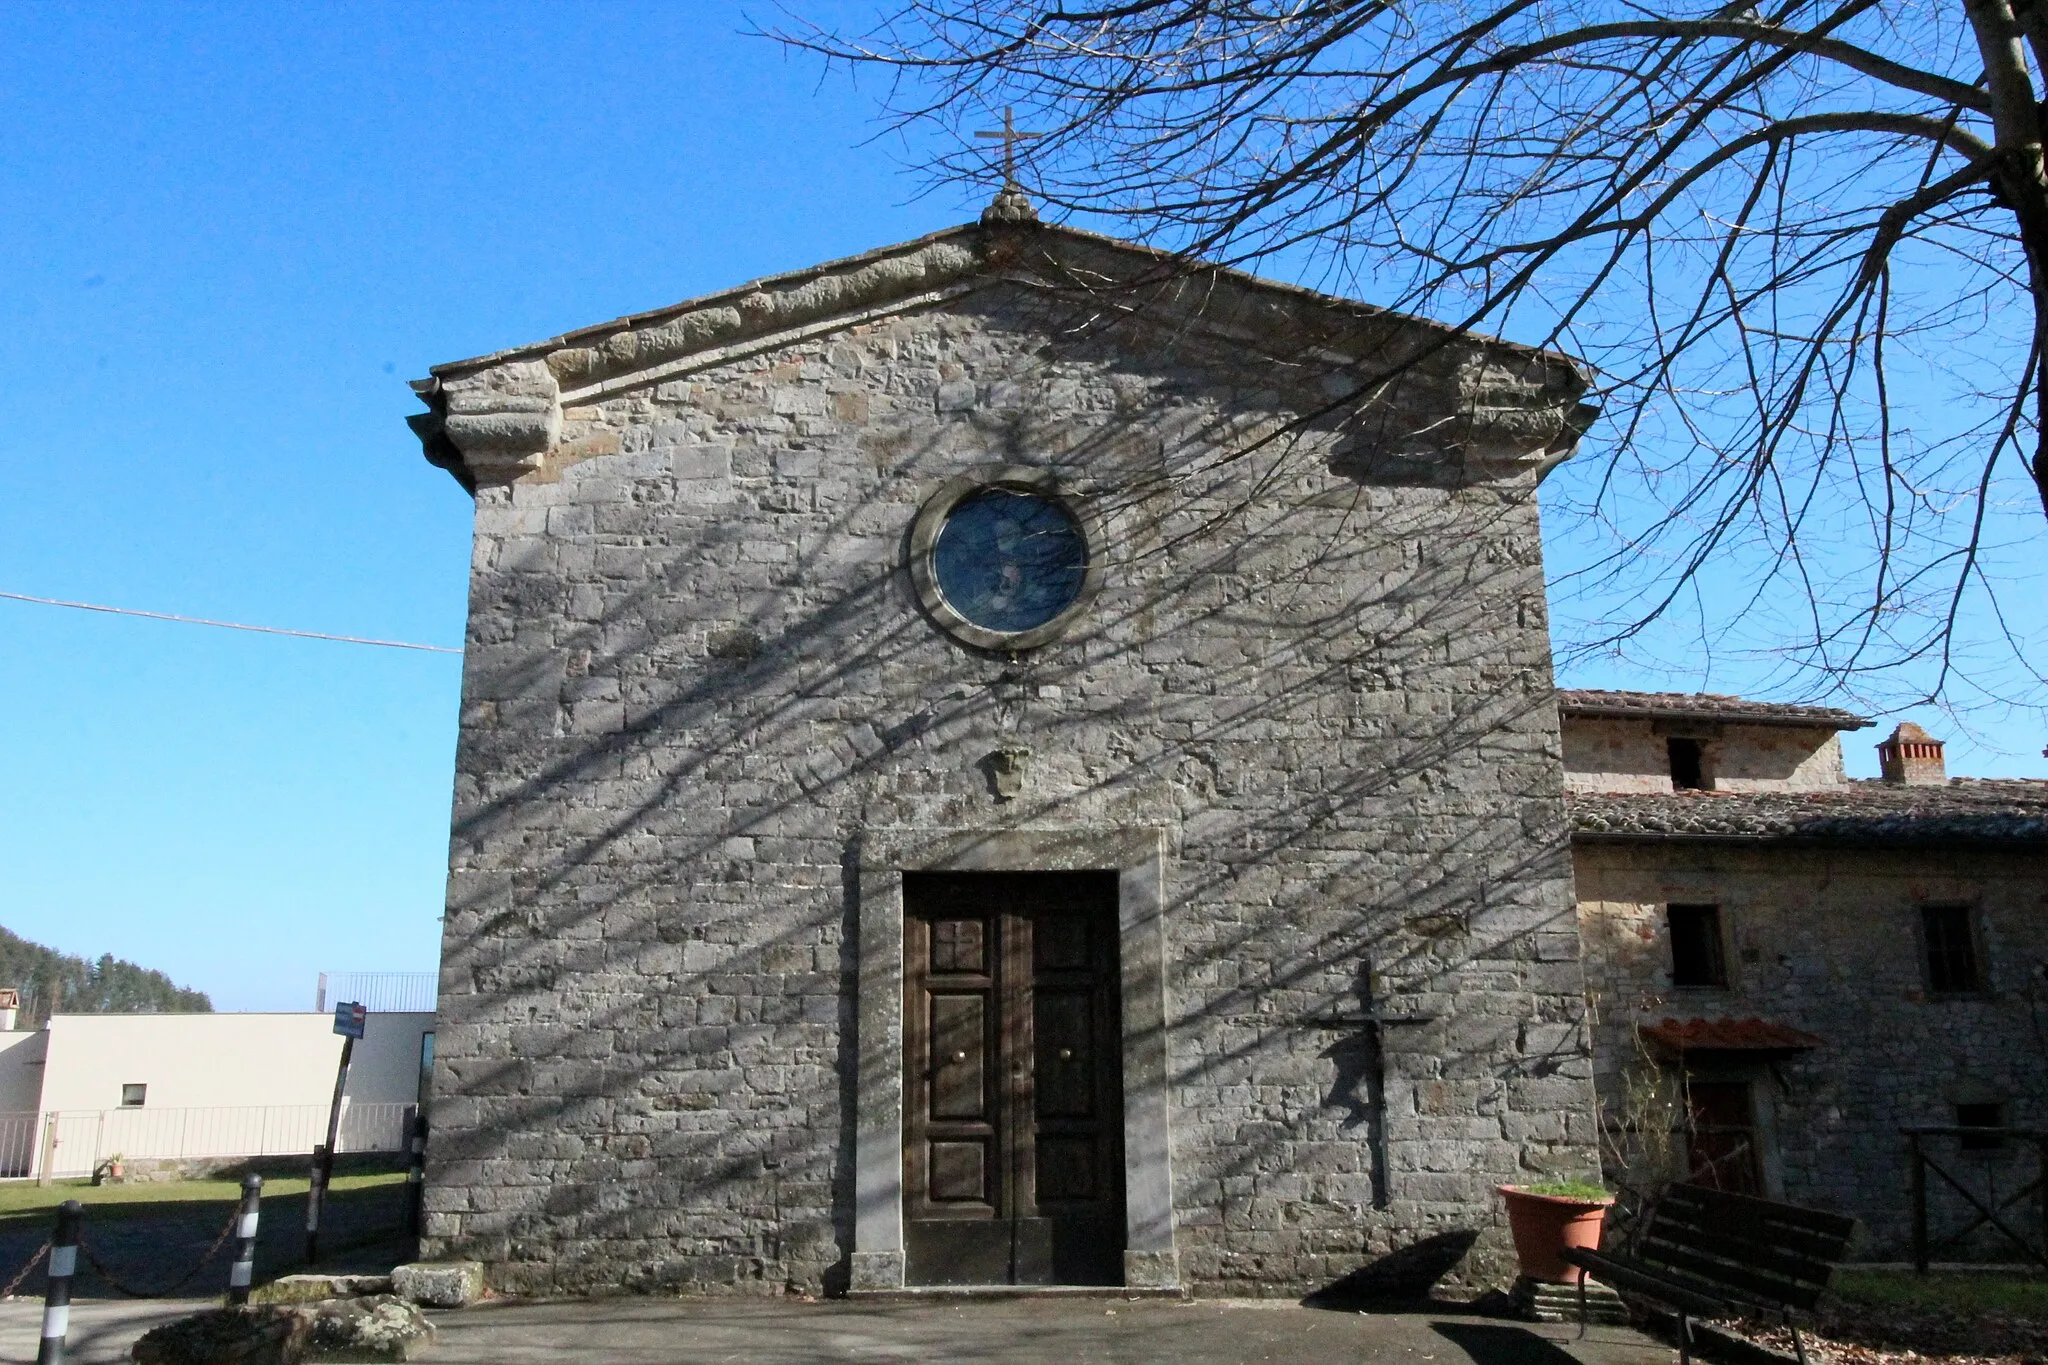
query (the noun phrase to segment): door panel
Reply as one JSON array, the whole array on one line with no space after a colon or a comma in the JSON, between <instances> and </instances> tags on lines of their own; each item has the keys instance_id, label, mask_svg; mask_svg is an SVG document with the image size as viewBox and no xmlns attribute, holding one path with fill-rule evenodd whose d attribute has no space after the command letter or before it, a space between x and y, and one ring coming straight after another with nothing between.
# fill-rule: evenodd
<instances>
[{"instance_id":1,"label":"door panel","mask_svg":"<svg viewBox=\"0 0 2048 1365\"><path fill-rule=\"evenodd\" d=\"M909 1283L1120 1283L1124 1223L1121 1138L1122 1113L1115 873L1032 873L1024 874L905 874L905 1209Z\"/></svg>"},{"instance_id":2,"label":"door panel","mask_svg":"<svg viewBox=\"0 0 2048 1365\"><path fill-rule=\"evenodd\" d=\"M998 1095L992 1066L998 998L988 950L994 925L992 917L973 918L958 915L934 921L906 919L906 962L917 985L906 1002L905 1101L921 1120L906 1128L906 1217L927 1220L990 1220L998 1217L1001 1163Z\"/></svg>"},{"instance_id":3,"label":"door panel","mask_svg":"<svg viewBox=\"0 0 2048 1365\"><path fill-rule=\"evenodd\" d=\"M1040 971L1086 970L1091 963L1090 917L1068 913L1039 915L1034 921L1034 967Z\"/></svg>"},{"instance_id":4,"label":"door panel","mask_svg":"<svg viewBox=\"0 0 2048 1365\"><path fill-rule=\"evenodd\" d=\"M1096 1141L1091 1137L1054 1137L1040 1136L1036 1145L1038 1194L1041 1201L1052 1202L1096 1199L1099 1189L1096 1177Z\"/></svg>"},{"instance_id":5,"label":"door panel","mask_svg":"<svg viewBox=\"0 0 2048 1365\"><path fill-rule=\"evenodd\" d=\"M1037 1114L1041 1118L1091 1116L1095 1111L1097 1085L1093 1065L1092 1030L1093 1000L1089 993L1070 988L1056 991L1041 991L1036 995L1035 1034Z\"/></svg>"},{"instance_id":6,"label":"door panel","mask_svg":"<svg viewBox=\"0 0 2048 1365\"><path fill-rule=\"evenodd\" d=\"M986 995L934 994L931 998L931 1044L933 1052L931 1113L934 1118L977 1119L987 1116L986 1067L988 1013Z\"/></svg>"},{"instance_id":7,"label":"door panel","mask_svg":"<svg viewBox=\"0 0 2048 1365\"><path fill-rule=\"evenodd\" d=\"M980 1142L932 1142L930 1146L930 1197L937 1202L970 1200L987 1202L989 1195L987 1180L988 1167L987 1144Z\"/></svg>"},{"instance_id":8,"label":"door panel","mask_svg":"<svg viewBox=\"0 0 2048 1365\"><path fill-rule=\"evenodd\" d=\"M981 920L943 919L932 926L932 969L937 972L982 972L986 970L985 953L985 922Z\"/></svg>"}]
</instances>

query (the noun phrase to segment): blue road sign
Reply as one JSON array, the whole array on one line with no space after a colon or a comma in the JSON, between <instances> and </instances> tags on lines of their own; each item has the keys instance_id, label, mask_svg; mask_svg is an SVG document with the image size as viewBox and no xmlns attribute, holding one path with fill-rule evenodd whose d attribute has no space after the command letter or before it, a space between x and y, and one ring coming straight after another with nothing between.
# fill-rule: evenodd
<instances>
[{"instance_id":1,"label":"blue road sign","mask_svg":"<svg viewBox=\"0 0 2048 1365\"><path fill-rule=\"evenodd\" d=\"M363 1039L365 1032L367 1010L361 1003L345 1002L335 1006L333 1030L335 1034L353 1039Z\"/></svg>"}]
</instances>

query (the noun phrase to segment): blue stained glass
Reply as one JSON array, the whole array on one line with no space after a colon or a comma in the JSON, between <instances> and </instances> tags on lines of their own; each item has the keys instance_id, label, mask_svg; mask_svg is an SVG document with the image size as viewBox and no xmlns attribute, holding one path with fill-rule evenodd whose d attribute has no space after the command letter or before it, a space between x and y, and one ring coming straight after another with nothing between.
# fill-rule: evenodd
<instances>
[{"instance_id":1,"label":"blue stained glass","mask_svg":"<svg viewBox=\"0 0 2048 1365\"><path fill-rule=\"evenodd\" d=\"M1085 536L1072 516L1057 502L1043 496L991 487L962 501L949 513L932 551L932 571L946 603L970 623L993 632L1014 633L1035 629L1053 620L1080 596L1087 563Z\"/></svg>"}]
</instances>

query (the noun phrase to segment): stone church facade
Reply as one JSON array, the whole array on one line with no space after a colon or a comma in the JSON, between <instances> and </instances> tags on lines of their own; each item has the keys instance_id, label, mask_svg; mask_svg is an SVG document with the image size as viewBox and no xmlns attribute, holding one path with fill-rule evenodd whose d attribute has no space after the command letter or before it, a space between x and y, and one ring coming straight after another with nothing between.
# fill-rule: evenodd
<instances>
[{"instance_id":1,"label":"stone church facade","mask_svg":"<svg viewBox=\"0 0 2048 1365\"><path fill-rule=\"evenodd\" d=\"M1104 1283L1264 1294L1311 1290L1403 1247L1435 1246L1474 1283L1509 1274L1495 1184L1597 1169L1593 1090L1533 489L1576 439L1584 377L1566 360L1222 270L1185 271L1129 245L1047 225L1010 194L979 224L435 370L415 424L429 457L475 493L475 537L440 1004L424 1255L479 1258L502 1291L888 1290L928 1283Z\"/></svg>"}]
</instances>

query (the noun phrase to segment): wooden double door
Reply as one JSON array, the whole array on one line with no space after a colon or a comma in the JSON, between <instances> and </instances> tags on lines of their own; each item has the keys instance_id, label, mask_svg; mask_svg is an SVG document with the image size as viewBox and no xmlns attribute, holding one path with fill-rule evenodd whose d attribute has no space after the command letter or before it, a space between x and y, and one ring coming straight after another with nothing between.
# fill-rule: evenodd
<instances>
[{"instance_id":1,"label":"wooden double door","mask_svg":"<svg viewBox=\"0 0 2048 1365\"><path fill-rule=\"evenodd\" d=\"M1121 1284L1125 1223L1116 873L913 873L905 875L905 1211L906 1279L913 1284Z\"/></svg>"},{"instance_id":2,"label":"wooden double door","mask_svg":"<svg viewBox=\"0 0 2048 1365\"><path fill-rule=\"evenodd\" d=\"M1687 1078L1689 1182L1728 1192L1761 1197L1764 1193L1751 1086L1744 1081L1702 1081Z\"/></svg>"}]
</instances>

